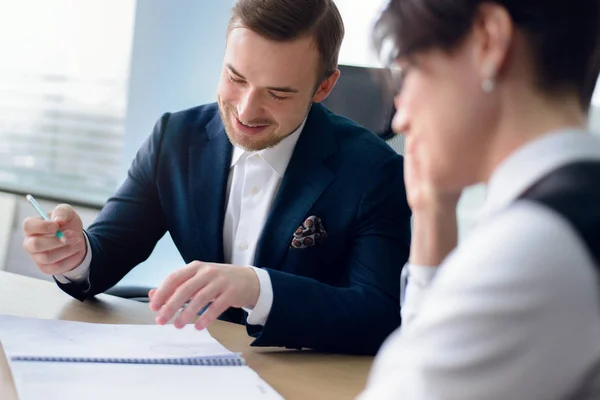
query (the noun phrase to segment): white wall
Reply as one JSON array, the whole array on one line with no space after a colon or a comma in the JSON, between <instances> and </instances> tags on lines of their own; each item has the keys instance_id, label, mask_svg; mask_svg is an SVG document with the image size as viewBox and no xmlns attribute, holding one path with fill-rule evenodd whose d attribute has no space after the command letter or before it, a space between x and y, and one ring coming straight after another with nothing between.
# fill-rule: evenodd
<instances>
[{"instance_id":1,"label":"white wall","mask_svg":"<svg viewBox=\"0 0 600 400\"><path fill-rule=\"evenodd\" d=\"M371 34L373 25L381 12L388 2L387 0L370 0L366 1L348 0L334 0L344 22L345 28L345 34L340 51L339 60L339 64L369 67L379 67L380 63L372 45Z\"/></svg>"},{"instance_id":2,"label":"white wall","mask_svg":"<svg viewBox=\"0 0 600 400\"><path fill-rule=\"evenodd\" d=\"M164 112L175 111L214 101L224 53L226 28L233 0L179 0L175 2L160 0L140 0L137 4L128 101L129 107L126 118L126 138L124 148L123 177L141 144L151 132L156 121ZM120 284L157 285L172 270L181 267L183 262L168 235L160 241L150 259L133 270Z\"/></svg>"}]
</instances>

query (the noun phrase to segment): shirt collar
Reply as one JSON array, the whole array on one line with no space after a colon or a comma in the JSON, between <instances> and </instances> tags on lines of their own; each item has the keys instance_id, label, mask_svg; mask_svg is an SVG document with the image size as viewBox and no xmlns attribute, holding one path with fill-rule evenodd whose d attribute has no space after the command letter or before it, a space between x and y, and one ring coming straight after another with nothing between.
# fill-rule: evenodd
<instances>
[{"instance_id":1,"label":"shirt collar","mask_svg":"<svg viewBox=\"0 0 600 400\"><path fill-rule=\"evenodd\" d=\"M486 199L481 210L481 216L489 215L507 206L521 195L532 185L547 174L556 169L573 162L588 160L600 160L600 142L599 138L581 130L572 129L553 132L531 142L515 151L496 168L488 184Z\"/></svg>"},{"instance_id":2,"label":"shirt collar","mask_svg":"<svg viewBox=\"0 0 600 400\"><path fill-rule=\"evenodd\" d=\"M255 154L259 155L281 178L284 175L300 135L306 123L306 117L301 125L293 132L275 146L261 150L257 152L247 151L235 145L233 151L230 167L234 167L238 163Z\"/></svg>"}]
</instances>

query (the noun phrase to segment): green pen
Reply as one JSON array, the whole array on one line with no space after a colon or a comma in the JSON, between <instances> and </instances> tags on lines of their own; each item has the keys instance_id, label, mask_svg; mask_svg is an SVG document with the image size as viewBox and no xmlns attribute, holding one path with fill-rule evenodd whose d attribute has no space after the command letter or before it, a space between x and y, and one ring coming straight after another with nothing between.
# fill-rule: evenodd
<instances>
[{"instance_id":1,"label":"green pen","mask_svg":"<svg viewBox=\"0 0 600 400\"><path fill-rule=\"evenodd\" d=\"M36 200L31 194L27 194L26 198L29 202L31 204L44 220L49 221L50 221L50 219L48 215L44 212L40 205ZM64 237L63 233L59 230L56 232L56 236L60 239Z\"/></svg>"}]
</instances>

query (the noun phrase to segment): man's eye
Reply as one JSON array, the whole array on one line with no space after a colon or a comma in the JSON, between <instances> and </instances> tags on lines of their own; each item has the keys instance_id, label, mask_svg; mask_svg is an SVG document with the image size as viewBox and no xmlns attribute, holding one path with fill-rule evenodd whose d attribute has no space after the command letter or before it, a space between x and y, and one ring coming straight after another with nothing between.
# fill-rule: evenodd
<instances>
[{"instance_id":1,"label":"man's eye","mask_svg":"<svg viewBox=\"0 0 600 400\"><path fill-rule=\"evenodd\" d=\"M269 92L270 96L274 99L278 101L282 101L288 98L289 97L285 97L279 96L277 95L272 92Z\"/></svg>"},{"instance_id":2,"label":"man's eye","mask_svg":"<svg viewBox=\"0 0 600 400\"><path fill-rule=\"evenodd\" d=\"M228 75L228 77L231 82L239 84L244 83L244 80L238 79L230 75Z\"/></svg>"}]
</instances>

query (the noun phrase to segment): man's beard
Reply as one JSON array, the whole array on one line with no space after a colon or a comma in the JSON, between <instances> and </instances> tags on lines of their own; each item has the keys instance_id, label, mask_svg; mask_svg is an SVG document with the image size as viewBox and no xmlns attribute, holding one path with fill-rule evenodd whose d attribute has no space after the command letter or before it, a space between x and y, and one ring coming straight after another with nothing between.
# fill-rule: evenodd
<instances>
[{"instance_id":1,"label":"man's beard","mask_svg":"<svg viewBox=\"0 0 600 400\"><path fill-rule=\"evenodd\" d=\"M249 140L246 142L242 143L235 137L235 129L231 126L231 122L223 107L227 108L231 116L237 118L236 114L231 107L227 105L221 106L220 102L218 103L220 115L224 125L226 133L230 141L234 146L239 147L247 151L255 152L274 147L297 130L301 126L303 121L300 122L296 128L284 135L279 135L277 131L273 130L269 135L260 134L265 136L257 140ZM256 120L254 121L245 121L249 124L256 125L267 124L267 129L275 125L272 121L262 120ZM310 110L312 103L311 101L307 109Z\"/></svg>"}]
</instances>

